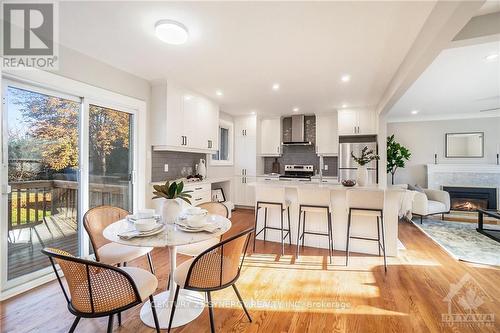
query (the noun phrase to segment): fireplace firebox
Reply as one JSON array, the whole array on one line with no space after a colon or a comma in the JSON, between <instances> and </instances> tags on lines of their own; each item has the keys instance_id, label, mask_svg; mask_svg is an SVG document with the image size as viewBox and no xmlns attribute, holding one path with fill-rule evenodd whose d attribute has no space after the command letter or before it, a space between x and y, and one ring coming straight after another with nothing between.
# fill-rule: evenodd
<instances>
[{"instance_id":1,"label":"fireplace firebox","mask_svg":"<svg viewBox=\"0 0 500 333\"><path fill-rule=\"evenodd\" d=\"M471 187L443 186L443 190L448 192L450 195L450 209L458 211L475 211L478 209L492 210L497 209L497 192L496 188Z\"/></svg>"}]
</instances>

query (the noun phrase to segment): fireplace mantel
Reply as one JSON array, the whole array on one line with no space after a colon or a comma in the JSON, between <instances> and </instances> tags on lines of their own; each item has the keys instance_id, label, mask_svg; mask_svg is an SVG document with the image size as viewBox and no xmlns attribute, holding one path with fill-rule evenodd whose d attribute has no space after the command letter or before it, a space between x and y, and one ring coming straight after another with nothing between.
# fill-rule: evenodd
<instances>
[{"instance_id":1,"label":"fireplace mantel","mask_svg":"<svg viewBox=\"0 0 500 333\"><path fill-rule=\"evenodd\" d=\"M427 173L438 173L449 172L470 173L493 173L500 174L500 165L490 164L427 164Z\"/></svg>"}]
</instances>

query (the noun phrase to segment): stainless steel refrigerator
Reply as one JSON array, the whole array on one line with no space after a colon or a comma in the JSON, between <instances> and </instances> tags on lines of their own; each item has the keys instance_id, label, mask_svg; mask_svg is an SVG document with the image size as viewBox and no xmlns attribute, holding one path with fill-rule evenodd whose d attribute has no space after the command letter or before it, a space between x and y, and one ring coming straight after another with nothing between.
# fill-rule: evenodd
<instances>
[{"instance_id":1,"label":"stainless steel refrigerator","mask_svg":"<svg viewBox=\"0 0 500 333\"><path fill-rule=\"evenodd\" d=\"M355 156L361 156L361 150L366 146L370 149L377 153L377 142L357 142L355 143L340 143L339 148L339 180L341 181L347 179L356 179L356 171L358 166L351 155L353 151ZM378 184L378 164L376 160L372 160L367 166L368 172L368 184Z\"/></svg>"}]
</instances>

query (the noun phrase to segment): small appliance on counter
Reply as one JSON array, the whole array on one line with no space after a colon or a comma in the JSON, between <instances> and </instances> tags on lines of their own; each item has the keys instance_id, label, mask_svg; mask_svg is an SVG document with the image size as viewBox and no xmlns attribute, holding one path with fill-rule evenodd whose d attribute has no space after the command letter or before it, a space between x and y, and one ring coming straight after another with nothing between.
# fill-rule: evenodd
<instances>
[{"instance_id":1,"label":"small appliance on counter","mask_svg":"<svg viewBox=\"0 0 500 333\"><path fill-rule=\"evenodd\" d=\"M280 167L281 167L279 162L277 158L275 158L273 163L272 164L272 174L279 174L280 172Z\"/></svg>"},{"instance_id":2,"label":"small appliance on counter","mask_svg":"<svg viewBox=\"0 0 500 333\"><path fill-rule=\"evenodd\" d=\"M300 181L311 181L311 178L314 174L314 165L285 165L285 170L283 175L280 175L279 180L284 181L293 181L291 180Z\"/></svg>"}]
</instances>

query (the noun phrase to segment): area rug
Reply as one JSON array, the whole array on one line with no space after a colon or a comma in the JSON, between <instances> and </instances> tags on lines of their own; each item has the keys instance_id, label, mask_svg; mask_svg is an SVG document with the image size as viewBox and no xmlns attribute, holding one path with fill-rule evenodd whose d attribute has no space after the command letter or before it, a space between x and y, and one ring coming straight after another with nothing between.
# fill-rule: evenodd
<instances>
[{"instance_id":1,"label":"area rug","mask_svg":"<svg viewBox=\"0 0 500 333\"><path fill-rule=\"evenodd\" d=\"M423 224L420 224L420 218L416 218L413 222L416 226L423 230L427 235L440 245L451 255L458 260L482 264L500 266L500 243L481 234L476 231L476 224L472 223L443 221L426 218L423 219Z\"/></svg>"}]
</instances>

